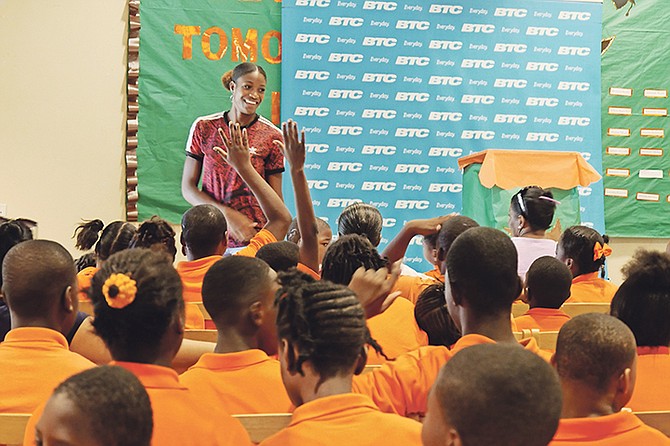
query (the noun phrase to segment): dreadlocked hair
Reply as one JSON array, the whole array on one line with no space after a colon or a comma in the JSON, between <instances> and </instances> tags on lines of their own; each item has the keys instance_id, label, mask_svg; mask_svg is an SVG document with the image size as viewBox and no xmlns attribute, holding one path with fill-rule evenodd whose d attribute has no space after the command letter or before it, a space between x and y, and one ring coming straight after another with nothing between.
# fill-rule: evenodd
<instances>
[{"instance_id":1,"label":"dreadlocked hair","mask_svg":"<svg viewBox=\"0 0 670 446\"><path fill-rule=\"evenodd\" d=\"M108 257L117 252L128 248L137 230L131 223L120 221L115 221L105 226L101 220L97 219L80 224L75 230L74 236L76 240L75 248L85 252L95 246L94 250L98 260L105 261ZM102 232L99 236L100 230Z\"/></svg>"},{"instance_id":2,"label":"dreadlocked hair","mask_svg":"<svg viewBox=\"0 0 670 446\"><path fill-rule=\"evenodd\" d=\"M377 270L384 267L388 267L388 262L386 258L381 257L376 249L366 237L355 234L351 234L340 237L328 247L324 256L322 263L322 278L338 284L348 285L357 269L361 267Z\"/></svg>"},{"instance_id":3,"label":"dreadlocked hair","mask_svg":"<svg viewBox=\"0 0 670 446\"><path fill-rule=\"evenodd\" d=\"M355 294L347 287L327 281L316 281L308 275L294 269L279 274L280 288L277 293L277 326L279 338L287 341L290 346L287 351L288 359L288 370L304 376L302 365L308 360L320 377L319 385L327 379L350 372L360 357L367 358L366 344L370 345L376 352L385 357L381 347L371 336L366 323L365 313ZM300 352L295 356L293 346ZM357 375L362 370L355 370Z\"/></svg>"},{"instance_id":4,"label":"dreadlocked hair","mask_svg":"<svg viewBox=\"0 0 670 446\"><path fill-rule=\"evenodd\" d=\"M177 252L175 238L175 232L167 221L157 216L153 216L151 219L144 222L139 226L136 233L131 240L129 248L148 248L154 250L162 250L172 256L173 262Z\"/></svg>"}]
</instances>

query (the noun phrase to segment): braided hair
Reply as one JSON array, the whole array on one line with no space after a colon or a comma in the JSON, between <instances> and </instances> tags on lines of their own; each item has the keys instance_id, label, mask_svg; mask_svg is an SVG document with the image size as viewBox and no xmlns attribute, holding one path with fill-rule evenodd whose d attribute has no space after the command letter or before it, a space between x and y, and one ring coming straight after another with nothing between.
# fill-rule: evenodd
<instances>
[{"instance_id":1,"label":"braided hair","mask_svg":"<svg viewBox=\"0 0 670 446\"><path fill-rule=\"evenodd\" d=\"M323 259L322 266L322 278L338 284L348 285L355 271L362 266L368 269L372 269L377 270L388 265L388 261L380 256L377 250L366 237L355 234L351 234L340 237L328 247Z\"/></svg>"},{"instance_id":2,"label":"braided hair","mask_svg":"<svg viewBox=\"0 0 670 446\"><path fill-rule=\"evenodd\" d=\"M421 329L427 333L429 340L429 345L442 345L450 348L462 335L451 318L446 305L445 292L445 283L438 283L429 286L421 292L418 298L414 309L414 313L417 324Z\"/></svg>"},{"instance_id":3,"label":"braided hair","mask_svg":"<svg viewBox=\"0 0 670 446\"><path fill-rule=\"evenodd\" d=\"M175 319L183 315L182 283L168 256L161 252L145 249L128 249L112 255L94 276L89 291L94 307L95 316L93 323L96 332L106 344L115 360L145 363L151 363L157 358L160 343L168 328ZM104 294L103 287L113 274L123 274L136 282L136 289L133 295L134 301L121 308L112 308Z\"/></svg>"},{"instance_id":4,"label":"braided hair","mask_svg":"<svg viewBox=\"0 0 670 446\"><path fill-rule=\"evenodd\" d=\"M129 247L130 243L137 231L134 225L130 223L121 221L115 221L105 226L101 220L97 219L80 224L75 230L74 237L76 237L76 242L75 246L78 250L86 251L90 249L95 245L95 252L96 256L99 261L104 261L113 254ZM101 230L102 234L98 236Z\"/></svg>"},{"instance_id":5,"label":"braided hair","mask_svg":"<svg viewBox=\"0 0 670 446\"><path fill-rule=\"evenodd\" d=\"M129 248L148 248L154 250L161 250L170 255L174 261L177 252L175 238L176 234L168 222L158 216L154 216L150 219L142 223L137 230L130 243Z\"/></svg>"},{"instance_id":6,"label":"braided hair","mask_svg":"<svg viewBox=\"0 0 670 446\"><path fill-rule=\"evenodd\" d=\"M287 370L304 375L302 365L308 360L320 378L319 385L328 379L343 373L348 373L360 358L367 358L366 344L372 346L376 352L383 355L382 349L371 336L366 323L365 313L356 296L352 291L344 286L327 281L316 281L311 277L294 269L289 272L279 274L280 289L277 293L277 327L279 339L285 339L289 344L287 351L288 359ZM294 353L294 348L299 352L297 357ZM362 369L355 372L359 374Z\"/></svg>"}]
</instances>

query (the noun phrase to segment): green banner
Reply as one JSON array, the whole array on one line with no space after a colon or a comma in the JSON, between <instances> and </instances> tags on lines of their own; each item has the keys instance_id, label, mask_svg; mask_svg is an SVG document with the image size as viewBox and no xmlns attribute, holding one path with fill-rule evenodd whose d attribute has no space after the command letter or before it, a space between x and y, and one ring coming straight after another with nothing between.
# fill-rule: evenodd
<instances>
[{"instance_id":1,"label":"green banner","mask_svg":"<svg viewBox=\"0 0 670 446\"><path fill-rule=\"evenodd\" d=\"M189 206L181 194L181 178L185 155L185 146L191 125L197 117L230 109L230 92L223 87L221 80L223 73L242 62L249 61L257 63L265 69L268 75L267 94L259 109L260 114L279 123L280 66L281 54L281 4L273 0L249 1L221 0L141 0L141 6L138 149L138 208L140 221L158 215L174 223L179 222L182 214Z\"/></svg>"},{"instance_id":2,"label":"green banner","mask_svg":"<svg viewBox=\"0 0 670 446\"><path fill-rule=\"evenodd\" d=\"M667 37L670 20L670 9L664 0L639 0L631 9L629 5L617 10L612 2L604 1L603 28L602 82L603 167L605 192L605 214L607 233L612 236L631 237L670 237L670 227L667 223L670 189L670 157L668 116L670 81L670 41Z\"/></svg>"}]
</instances>

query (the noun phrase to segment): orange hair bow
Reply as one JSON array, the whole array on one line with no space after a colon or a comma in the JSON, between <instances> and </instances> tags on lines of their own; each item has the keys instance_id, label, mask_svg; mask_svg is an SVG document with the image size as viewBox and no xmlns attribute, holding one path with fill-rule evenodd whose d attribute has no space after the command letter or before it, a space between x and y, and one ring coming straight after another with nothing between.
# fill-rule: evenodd
<instances>
[{"instance_id":1,"label":"orange hair bow","mask_svg":"<svg viewBox=\"0 0 670 446\"><path fill-rule=\"evenodd\" d=\"M111 308L120 309L124 308L135 300L137 289L135 280L131 279L128 275L121 273L117 273L109 276L104 283L102 289L102 293L107 303Z\"/></svg>"},{"instance_id":2,"label":"orange hair bow","mask_svg":"<svg viewBox=\"0 0 670 446\"><path fill-rule=\"evenodd\" d=\"M606 244L602 245L598 242L596 242L594 246L594 255L593 260L596 261L600 259L604 256L605 257L610 256L612 253L612 249Z\"/></svg>"}]
</instances>

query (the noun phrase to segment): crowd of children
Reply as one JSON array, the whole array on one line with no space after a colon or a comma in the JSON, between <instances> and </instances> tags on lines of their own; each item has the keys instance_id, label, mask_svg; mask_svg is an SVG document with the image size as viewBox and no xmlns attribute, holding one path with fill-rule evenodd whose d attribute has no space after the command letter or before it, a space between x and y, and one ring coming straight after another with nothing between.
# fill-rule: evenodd
<instances>
[{"instance_id":1,"label":"crowd of children","mask_svg":"<svg viewBox=\"0 0 670 446\"><path fill-rule=\"evenodd\" d=\"M631 411L670 410L670 254L640 251L625 268L625 282L618 288L600 276L610 250L604 237L583 225L565 229L557 243L544 238L558 204L548 190L530 186L513 195L510 204L510 236L458 214L408 222L380 255L382 214L370 204L357 203L344 209L338 221L336 242L327 223L315 217L305 173L305 137L291 120L283 125L281 146L289 166L298 211L294 220L280 197L252 166L246 130L232 123L216 152L220 161L232 167L257 200L266 222L235 255L223 256L229 244L227 219L217 206L200 203L183 214L179 243L170 225L156 216L140 225L94 220L76 228L77 247L94 252L77 263L58 242L32 239L31 229L19 220L0 223L1 290L0 315L0 413L30 413L24 445L250 445L249 434L233 414L293 413L289 426L263 440L262 445L634 445L669 445L670 439L640 421ZM411 238L423 235L426 257L435 268L422 274L399 265ZM591 313L572 318L560 309L565 302L611 302L611 315ZM519 340L514 330L530 329L559 332L554 354L540 348L534 336ZM216 343L184 340L186 329L216 329ZM527 313L512 320L512 306L520 297L531 306ZM187 259L173 266L178 245ZM79 311L80 300L92 306L92 315Z\"/></svg>"}]
</instances>

